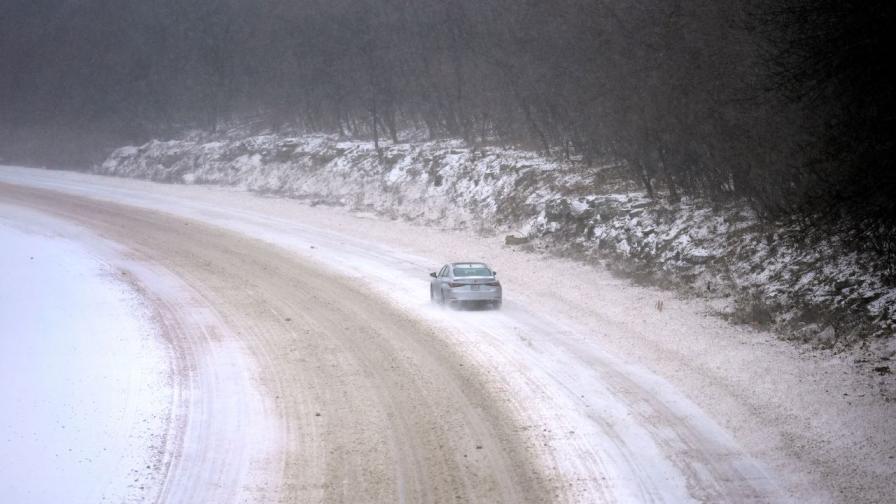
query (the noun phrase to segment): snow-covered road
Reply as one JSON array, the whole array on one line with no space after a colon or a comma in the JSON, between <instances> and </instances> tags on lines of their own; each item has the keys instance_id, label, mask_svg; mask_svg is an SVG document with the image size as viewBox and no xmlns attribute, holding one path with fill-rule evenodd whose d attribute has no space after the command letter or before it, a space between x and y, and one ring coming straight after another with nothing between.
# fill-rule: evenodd
<instances>
[{"instance_id":1,"label":"snow-covered road","mask_svg":"<svg viewBox=\"0 0 896 504\"><path fill-rule=\"evenodd\" d=\"M275 369L288 352L296 369L258 380L276 406L256 421L287 422L279 428L282 451L269 451L267 458L284 457L280 496L334 500L438 500L452 492L470 500L606 502L881 501L892 492L893 407L870 396L874 385L852 375L846 362L802 355L767 335L736 329L701 314L701 306L649 289L634 287L591 268L501 248L494 239L471 237L457 232L423 228L227 190L174 186L19 168L0 168L0 181L58 191L74 196L2 186L0 202L68 218L168 268L214 309L262 369ZM505 309L498 313L443 311L429 305L427 274L445 261L462 258L486 260L498 269L506 290ZM323 421L315 408L350 417L393 432L379 433L349 420ZM322 347L298 333L316 330L333 341ZM229 395L203 396L212 410ZM174 305L183 293L154 293ZM192 464L215 464L215 449ZM361 340L347 334L349 328L369 335ZM665 299L663 311L653 308L658 299ZM201 388L188 393L203 398Z\"/></svg>"}]
</instances>

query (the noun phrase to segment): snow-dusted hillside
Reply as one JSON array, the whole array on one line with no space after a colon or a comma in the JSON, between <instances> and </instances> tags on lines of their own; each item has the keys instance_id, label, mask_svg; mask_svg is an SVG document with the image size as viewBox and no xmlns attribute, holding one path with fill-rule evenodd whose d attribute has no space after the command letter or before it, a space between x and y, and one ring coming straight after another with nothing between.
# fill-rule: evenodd
<instances>
[{"instance_id":1,"label":"snow-dusted hillside","mask_svg":"<svg viewBox=\"0 0 896 504\"><path fill-rule=\"evenodd\" d=\"M639 279L716 299L719 312L737 322L776 326L782 334L832 347L863 342L887 358L896 352L893 335L896 324L896 290L884 284L875 257L848 252L838 237L806 244L795 226L763 224L746 205L717 206L686 199L674 205L657 202L613 179L614 165L589 168L552 161L529 152L492 146L474 150L455 140L385 145L379 157L370 141L345 141L326 135L248 135L236 132L212 137L196 134L181 139L118 149L97 169L99 173L177 183L230 185L252 191L304 199L313 204L332 204L448 228L467 228L481 233L506 233L508 246L565 254L578 259L603 262L608 267Z\"/></svg>"}]
</instances>

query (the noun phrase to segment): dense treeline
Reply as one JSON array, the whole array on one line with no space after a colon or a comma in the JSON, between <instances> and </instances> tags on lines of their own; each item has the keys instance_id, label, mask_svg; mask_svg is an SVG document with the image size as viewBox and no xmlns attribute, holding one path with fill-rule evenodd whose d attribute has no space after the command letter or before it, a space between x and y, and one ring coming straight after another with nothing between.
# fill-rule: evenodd
<instances>
[{"instance_id":1,"label":"dense treeline","mask_svg":"<svg viewBox=\"0 0 896 504\"><path fill-rule=\"evenodd\" d=\"M816 223L820 214L852 222L858 230L892 230L894 209L892 36L893 4L884 1L782 0L743 2L728 0L124 0L16 0L6 5L0 23L3 69L0 73L0 154L26 161L80 162L115 144L172 135L194 126L213 130L234 119L261 121L274 129L287 125L379 140L402 141L411 130L433 137L461 137L472 145L499 141L520 145L585 164L608 157L625 161L631 176L656 197L675 199L684 194L717 198L746 197L769 216L798 211ZM875 233L878 248L891 247L893 231Z\"/></svg>"}]
</instances>

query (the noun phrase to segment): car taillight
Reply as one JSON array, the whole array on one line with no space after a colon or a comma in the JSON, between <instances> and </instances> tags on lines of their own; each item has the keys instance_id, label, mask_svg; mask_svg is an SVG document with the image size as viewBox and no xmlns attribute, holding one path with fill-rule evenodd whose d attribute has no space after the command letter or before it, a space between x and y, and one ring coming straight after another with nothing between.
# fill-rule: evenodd
<instances>
[{"instance_id":1,"label":"car taillight","mask_svg":"<svg viewBox=\"0 0 896 504\"><path fill-rule=\"evenodd\" d=\"M484 284L484 285L491 286L495 287L500 286L500 283L496 281L494 282L489 282Z\"/></svg>"},{"instance_id":2,"label":"car taillight","mask_svg":"<svg viewBox=\"0 0 896 504\"><path fill-rule=\"evenodd\" d=\"M448 287L454 288L461 287L468 284L450 282L448 285L450 286Z\"/></svg>"}]
</instances>

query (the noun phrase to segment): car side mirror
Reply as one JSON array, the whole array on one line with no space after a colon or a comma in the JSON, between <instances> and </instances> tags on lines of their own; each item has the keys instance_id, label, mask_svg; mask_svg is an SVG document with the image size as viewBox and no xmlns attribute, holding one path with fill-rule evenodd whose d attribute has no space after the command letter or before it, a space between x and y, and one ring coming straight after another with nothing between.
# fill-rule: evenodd
<instances>
[{"instance_id":1,"label":"car side mirror","mask_svg":"<svg viewBox=\"0 0 896 504\"><path fill-rule=\"evenodd\" d=\"M497 275L497 271L492 271L493 276L496 276Z\"/></svg>"},{"instance_id":2,"label":"car side mirror","mask_svg":"<svg viewBox=\"0 0 896 504\"><path fill-rule=\"evenodd\" d=\"M431 277L436 278L437 276L438 275L434 272L431 272L430 275Z\"/></svg>"}]
</instances>

